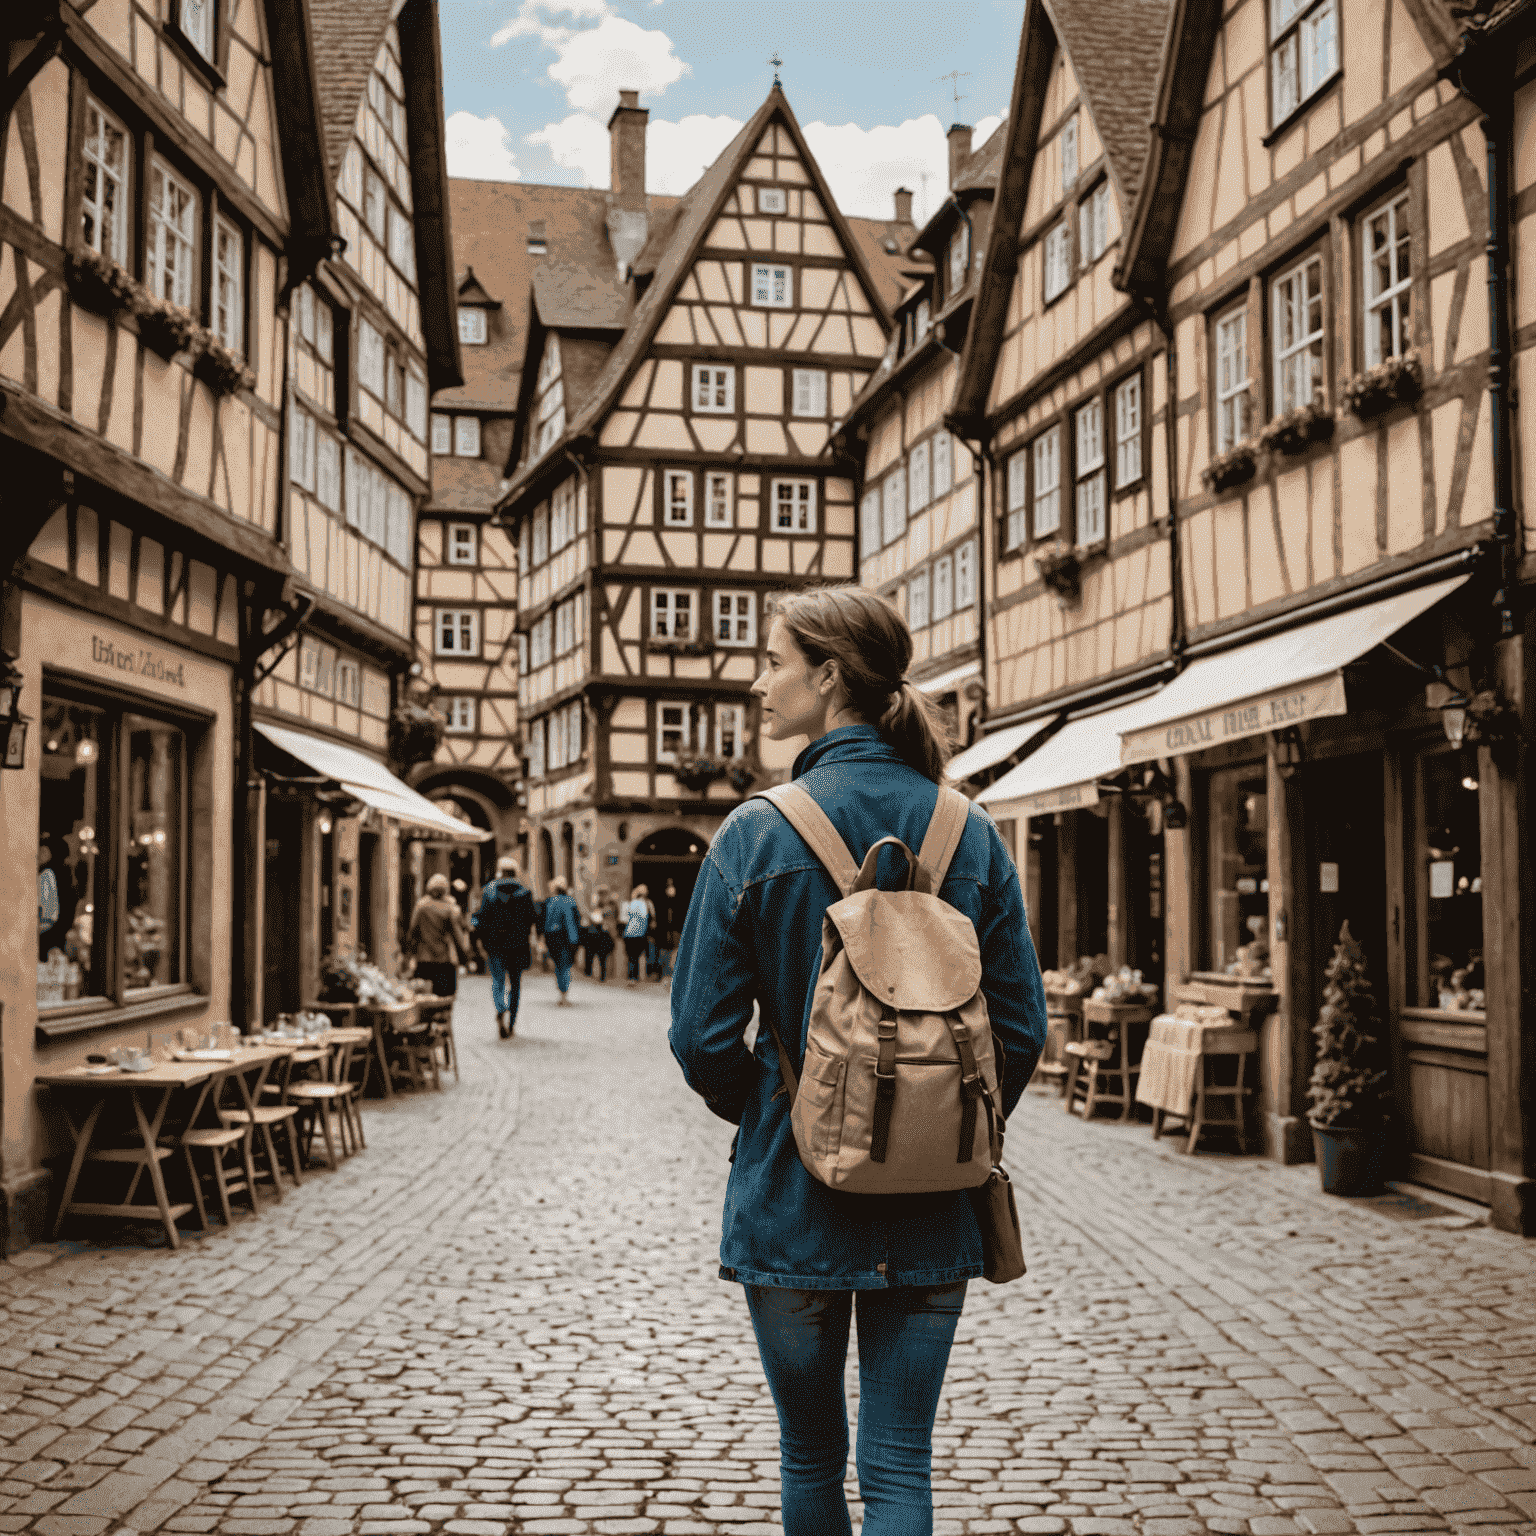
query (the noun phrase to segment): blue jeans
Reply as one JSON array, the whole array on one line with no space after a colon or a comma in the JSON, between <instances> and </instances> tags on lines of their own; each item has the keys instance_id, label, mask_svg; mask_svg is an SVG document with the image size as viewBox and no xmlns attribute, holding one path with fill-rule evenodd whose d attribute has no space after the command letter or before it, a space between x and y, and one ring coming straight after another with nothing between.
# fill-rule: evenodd
<instances>
[{"instance_id":1,"label":"blue jeans","mask_svg":"<svg viewBox=\"0 0 1536 1536\"><path fill-rule=\"evenodd\" d=\"M933 1520L930 1476L932 1431L945 1371L966 1291L965 1281L931 1288L909 1287L854 1292L744 1287L761 1358L781 1426L781 1501L785 1536L850 1536L851 1524L842 1488L849 1451L844 1375L852 1313L857 1305L860 1384L856 1461L864 1513L863 1536L932 1536Z\"/></svg>"},{"instance_id":2,"label":"blue jeans","mask_svg":"<svg viewBox=\"0 0 1536 1536\"><path fill-rule=\"evenodd\" d=\"M563 995L567 993L570 987L574 950L567 940L552 935L547 937L547 948L555 968L558 991Z\"/></svg>"},{"instance_id":3,"label":"blue jeans","mask_svg":"<svg viewBox=\"0 0 1536 1536\"><path fill-rule=\"evenodd\" d=\"M494 1009L497 1014L510 1013L511 1023L515 1024L519 1005L522 972L520 968L509 968L501 956L491 953L487 955Z\"/></svg>"}]
</instances>

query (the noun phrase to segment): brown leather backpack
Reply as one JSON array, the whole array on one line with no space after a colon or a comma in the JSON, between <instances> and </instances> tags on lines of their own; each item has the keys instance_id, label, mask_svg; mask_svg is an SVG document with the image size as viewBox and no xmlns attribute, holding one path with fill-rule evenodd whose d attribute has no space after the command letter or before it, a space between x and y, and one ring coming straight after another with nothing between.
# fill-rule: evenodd
<instances>
[{"instance_id":1,"label":"brown leather backpack","mask_svg":"<svg viewBox=\"0 0 1536 1536\"><path fill-rule=\"evenodd\" d=\"M966 826L970 803L955 790L942 786L925 839L916 857L895 836L877 840L858 867L837 829L806 789L789 783L759 793L784 815L825 868L843 895L825 910L821 966L814 988L804 1061L798 1080L776 1028L774 1035L800 1157L811 1175L833 1189L866 1194L926 1193L978 1187L986 1183L1001 1149L1001 1099L976 932L971 920L937 895ZM906 889L887 893L875 887L878 852L887 845L900 849L909 863Z\"/></svg>"}]
</instances>

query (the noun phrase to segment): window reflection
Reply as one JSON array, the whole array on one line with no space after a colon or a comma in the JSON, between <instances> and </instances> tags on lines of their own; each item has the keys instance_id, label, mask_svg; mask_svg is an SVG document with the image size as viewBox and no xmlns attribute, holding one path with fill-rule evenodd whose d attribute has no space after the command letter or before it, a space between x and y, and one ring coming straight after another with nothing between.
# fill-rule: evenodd
<instances>
[{"instance_id":1,"label":"window reflection","mask_svg":"<svg viewBox=\"0 0 1536 1536\"><path fill-rule=\"evenodd\" d=\"M1267 854L1268 826L1266 774L1261 764L1214 771L1209 776L1208 930L1206 964L1213 971L1265 981L1271 978L1268 935L1269 913Z\"/></svg>"},{"instance_id":2,"label":"window reflection","mask_svg":"<svg viewBox=\"0 0 1536 1536\"><path fill-rule=\"evenodd\" d=\"M1421 874L1425 896L1424 961L1420 968L1418 1005L1457 1011L1480 1010L1484 1005L1484 984L1480 829L1476 771L1472 754L1443 753L1423 758L1423 844Z\"/></svg>"},{"instance_id":3,"label":"window reflection","mask_svg":"<svg viewBox=\"0 0 1536 1536\"><path fill-rule=\"evenodd\" d=\"M105 838L106 778L103 753L109 739L103 712L68 701L45 697L42 706L40 797L37 862L38 1006L50 1007L105 994L103 967L95 940L97 916L105 870L101 847Z\"/></svg>"},{"instance_id":4,"label":"window reflection","mask_svg":"<svg viewBox=\"0 0 1536 1536\"><path fill-rule=\"evenodd\" d=\"M182 770L184 737L177 728L130 714L124 718L128 763L128 835L124 948L124 983L129 990L178 982L182 979L180 888L181 884Z\"/></svg>"}]
</instances>

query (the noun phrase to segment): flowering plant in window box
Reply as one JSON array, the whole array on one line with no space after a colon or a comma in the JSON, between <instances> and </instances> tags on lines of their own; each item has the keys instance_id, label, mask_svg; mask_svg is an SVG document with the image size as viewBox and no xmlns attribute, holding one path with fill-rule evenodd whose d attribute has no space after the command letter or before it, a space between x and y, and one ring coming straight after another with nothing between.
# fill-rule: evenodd
<instances>
[{"instance_id":1,"label":"flowering plant in window box","mask_svg":"<svg viewBox=\"0 0 1536 1536\"><path fill-rule=\"evenodd\" d=\"M711 783L725 776L728 771L728 765L706 754L688 754L677 757L673 771L678 782L695 794L703 794Z\"/></svg>"},{"instance_id":2,"label":"flowering plant in window box","mask_svg":"<svg viewBox=\"0 0 1536 1536\"><path fill-rule=\"evenodd\" d=\"M1400 356L1392 357L1350 379L1344 386L1343 396L1345 407L1362 420L1370 419L1401 403L1411 403L1421 396L1424 382L1422 361L1415 350Z\"/></svg>"},{"instance_id":3,"label":"flowering plant in window box","mask_svg":"<svg viewBox=\"0 0 1536 1536\"><path fill-rule=\"evenodd\" d=\"M1219 492L1243 483L1252 478L1256 471L1257 457L1255 446L1251 441L1244 441L1211 461L1201 472L1202 481L1208 491Z\"/></svg>"},{"instance_id":4,"label":"flowering plant in window box","mask_svg":"<svg viewBox=\"0 0 1536 1536\"><path fill-rule=\"evenodd\" d=\"M188 310L157 297L142 288L137 289L131 309L137 319L140 338L146 346L167 360L181 352L189 352L195 355L202 350L207 334Z\"/></svg>"},{"instance_id":5,"label":"flowering plant in window box","mask_svg":"<svg viewBox=\"0 0 1536 1536\"><path fill-rule=\"evenodd\" d=\"M1062 541L1058 540L1035 555L1035 563L1044 585L1056 593L1064 605L1078 601L1081 588L1081 559L1078 550Z\"/></svg>"},{"instance_id":6,"label":"flowering plant in window box","mask_svg":"<svg viewBox=\"0 0 1536 1536\"><path fill-rule=\"evenodd\" d=\"M652 638L647 645L647 649L650 653L668 654L676 656L701 656L712 655L717 648L715 642L708 638L692 640L661 638Z\"/></svg>"},{"instance_id":7,"label":"flowering plant in window box","mask_svg":"<svg viewBox=\"0 0 1536 1536\"><path fill-rule=\"evenodd\" d=\"M212 332L204 332L204 345L195 354L194 373L219 395L233 394L242 389L253 389L256 381L254 372Z\"/></svg>"},{"instance_id":8,"label":"flowering plant in window box","mask_svg":"<svg viewBox=\"0 0 1536 1536\"><path fill-rule=\"evenodd\" d=\"M1290 455L1299 453L1312 443L1327 441L1333 434L1336 422L1333 414L1318 398L1305 405L1285 413L1269 422L1260 434L1259 445L1269 452Z\"/></svg>"},{"instance_id":9,"label":"flowering plant in window box","mask_svg":"<svg viewBox=\"0 0 1536 1536\"><path fill-rule=\"evenodd\" d=\"M445 717L429 704L407 699L395 707L390 716L388 727L388 751L393 760L408 767L416 763L432 761L442 742L447 723Z\"/></svg>"},{"instance_id":10,"label":"flowering plant in window box","mask_svg":"<svg viewBox=\"0 0 1536 1536\"><path fill-rule=\"evenodd\" d=\"M131 307L137 294L141 291L138 284L126 270L108 258L91 250L70 253L67 266L70 289L75 300L85 307L103 315L109 315L119 309Z\"/></svg>"}]
</instances>

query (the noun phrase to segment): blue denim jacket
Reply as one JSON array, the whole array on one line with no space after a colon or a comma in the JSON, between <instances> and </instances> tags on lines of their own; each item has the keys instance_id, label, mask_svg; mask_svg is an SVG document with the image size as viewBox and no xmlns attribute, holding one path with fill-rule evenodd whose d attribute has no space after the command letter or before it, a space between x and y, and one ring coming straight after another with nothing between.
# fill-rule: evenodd
<instances>
[{"instance_id":1,"label":"blue denim jacket","mask_svg":"<svg viewBox=\"0 0 1536 1536\"><path fill-rule=\"evenodd\" d=\"M822 913L840 894L814 855L771 803L750 799L723 822L699 874L678 950L672 998L671 1046L688 1082L714 1113L738 1125L723 1215L721 1278L766 1286L846 1290L940 1284L981 1275L981 1241L970 1201L965 1192L881 1197L834 1192L806 1172L795 1146L771 1033L764 1023L750 1052L742 1039L756 1004L798 1060L803 1058L812 987L819 970ZM1045 999L1014 863L989 815L974 806L940 895L970 917L977 928L983 963L983 989L994 1034L1006 1052L1002 1089L1005 1114L1011 1113L1032 1073L1047 1036ZM872 725L832 730L801 753L792 769L842 833L857 861L880 836L896 835L917 851L938 797L935 785L905 764ZM886 849L881 861L881 887L898 886L906 873L900 854Z\"/></svg>"}]
</instances>

